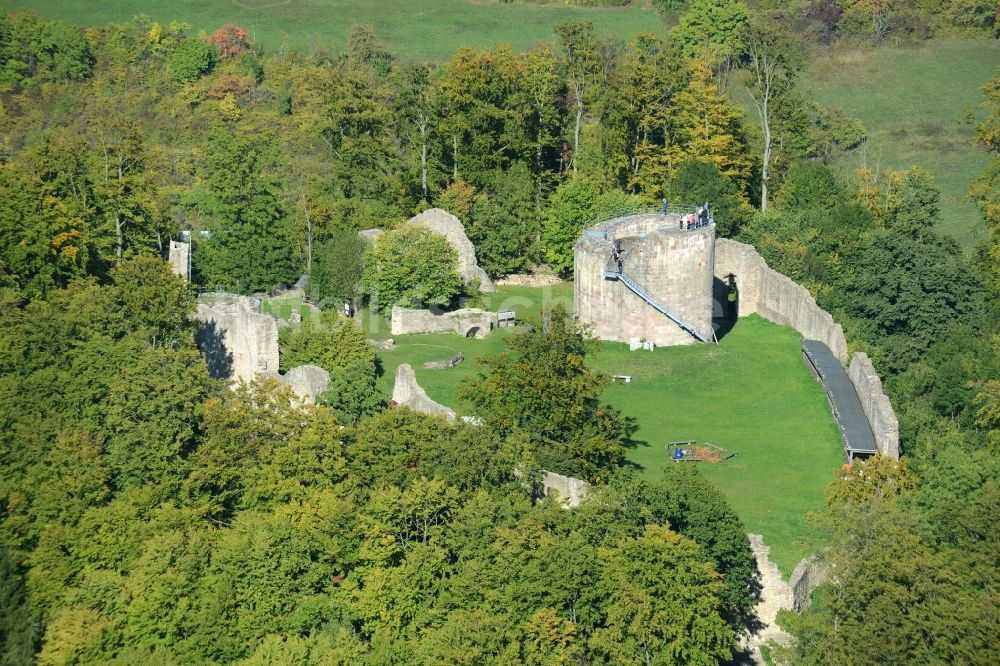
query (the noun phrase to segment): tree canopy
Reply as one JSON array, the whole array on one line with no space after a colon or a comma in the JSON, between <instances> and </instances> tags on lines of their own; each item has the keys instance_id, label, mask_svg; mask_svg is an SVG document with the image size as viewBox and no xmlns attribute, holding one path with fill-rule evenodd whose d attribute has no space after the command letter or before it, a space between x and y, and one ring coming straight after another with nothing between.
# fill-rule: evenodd
<instances>
[{"instance_id":1,"label":"tree canopy","mask_svg":"<svg viewBox=\"0 0 1000 666\"><path fill-rule=\"evenodd\" d=\"M377 238L365 257L365 270L362 280L372 308L377 312L387 312L395 305L411 306L446 305L462 292L463 284L457 272L457 254L444 236L419 227L409 225L387 232Z\"/></svg>"}]
</instances>

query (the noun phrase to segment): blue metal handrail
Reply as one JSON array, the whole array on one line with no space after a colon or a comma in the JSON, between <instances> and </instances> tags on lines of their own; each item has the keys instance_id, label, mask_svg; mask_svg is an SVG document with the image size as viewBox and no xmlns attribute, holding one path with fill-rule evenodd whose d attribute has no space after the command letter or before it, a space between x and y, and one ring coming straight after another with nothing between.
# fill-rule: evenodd
<instances>
[{"instance_id":1,"label":"blue metal handrail","mask_svg":"<svg viewBox=\"0 0 1000 666\"><path fill-rule=\"evenodd\" d=\"M713 331L707 334L674 310L667 306L623 272L608 269L605 273L605 278L618 280L660 313L666 316L684 330L703 343L713 343L718 342Z\"/></svg>"},{"instance_id":2,"label":"blue metal handrail","mask_svg":"<svg viewBox=\"0 0 1000 666\"><path fill-rule=\"evenodd\" d=\"M649 215L678 214L676 215L698 214L700 206L681 205L679 206L668 206L665 211L661 206L628 206L605 210L594 216L585 226L586 231L598 224L619 218L626 218ZM710 209L709 214L709 223L714 223L714 214ZM592 235L585 231L584 235Z\"/></svg>"}]
</instances>

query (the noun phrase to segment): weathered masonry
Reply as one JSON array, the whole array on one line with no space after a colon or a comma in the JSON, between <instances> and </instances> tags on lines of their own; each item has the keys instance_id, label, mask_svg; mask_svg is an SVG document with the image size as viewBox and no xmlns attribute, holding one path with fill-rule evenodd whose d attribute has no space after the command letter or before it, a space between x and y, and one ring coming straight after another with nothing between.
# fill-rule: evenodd
<instances>
[{"instance_id":1,"label":"weathered masonry","mask_svg":"<svg viewBox=\"0 0 1000 666\"><path fill-rule=\"evenodd\" d=\"M575 310L580 322L591 325L596 338L629 343L634 348L716 341L716 331L724 320L756 313L773 322L795 328L817 354L824 356L822 373L813 362L812 367L826 383L835 419L844 434L847 459L879 453L898 459L899 436L897 419L869 357L861 352L850 356L842 327L817 304L807 289L769 267L752 246L726 239L716 239L714 222L694 226L683 222L687 210L634 209L611 215L587 228L575 244Z\"/></svg>"},{"instance_id":2,"label":"weathered masonry","mask_svg":"<svg viewBox=\"0 0 1000 666\"><path fill-rule=\"evenodd\" d=\"M899 430L896 415L868 356L860 352L849 355L847 342L842 328L831 315L819 307L807 289L769 267L753 246L726 239L719 239L716 245L715 260L715 313L722 313L731 307L741 317L756 313L773 322L794 328L807 340L822 343L842 369L846 368L849 384L845 389L854 391L875 442L875 449L885 456L899 458ZM855 451L844 451L848 458L868 455L860 441ZM729 303L729 295L736 295L735 302Z\"/></svg>"},{"instance_id":3,"label":"weathered masonry","mask_svg":"<svg viewBox=\"0 0 1000 666\"><path fill-rule=\"evenodd\" d=\"M663 212L652 209L637 211L596 224L587 229L575 245L575 310L581 322L592 325L594 334L601 339L625 342L646 341L662 346L716 341L712 324L715 233L714 222L696 228L682 222L682 211Z\"/></svg>"}]
</instances>

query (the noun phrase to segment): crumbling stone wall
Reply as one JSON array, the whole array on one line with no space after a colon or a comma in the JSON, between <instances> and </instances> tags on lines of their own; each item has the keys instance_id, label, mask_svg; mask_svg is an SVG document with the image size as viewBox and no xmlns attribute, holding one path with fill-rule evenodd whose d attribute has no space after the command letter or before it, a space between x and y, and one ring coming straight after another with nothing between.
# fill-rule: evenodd
<instances>
[{"instance_id":1,"label":"crumbling stone wall","mask_svg":"<svg viewBox=\"0 0 1000 666\"><path fill-rule=\"evenodd\" d=\"M471 333L477 337L486 337L497 324L497 314L475 308L467 308L449 312L397 307L392 308L390 320L392 335L398 335L422 333L452 333L466 337Z\"/></svg>"},{"instance_id":2,"label":"crumbling stone wall","mask_svg":"<svg viewBox=\"0 0 1000 666\"><path fill-rule=\"evenodd\" d=\"M888 397L884 393L881 380L874 368L871 360L865 353L857 352L852 356L847 373L856 390L863 410L870 424L879 452L886 456L899 459L899 430L898 421Z\"/></svg>"},{"instance_id":3,"label":"crumbling stone wall","mask_svg":"<svg viewBox=\"0 0 1000 666\"><path fill-rule=\"evenodd\" d=\"M289 386L303 404L315 404L316 398L328 388L330 381L330 375L325 369L315 365L303 365L288 370L285 374L278 377L281 382Z\"/></svg>"},{"instance_id":4,"label":"crumbling stone wall","mask_svg":"<svg viewBox=\"0 0 1000 666\"><path fill-rule=\"evenodd\" d=\"M406 223L424 228L444 236L455 251L458 258L458 273L466 285L478 282L480 292L495 292L495 286L483 269L479 267L474 246L468 237L461 221L453 215L439 208L425 210L412 218ZM374 243L383 232L381 229L369 229L358 233L369 244Z\"/></svg>"},{"instance_id":5,"label":"crumbling stone wall","mask_svg":"<svg viewBox=\"0 0 1000 666\"><path fill-rule=\"evenodd\" d=\"M589 493L590 487L587 481L542 470L542 489L545 496L555 496L564 508L576 508Z\"/></svg>"},{"instance_id":6,"label":"crumbling stone wall","mask_svg":"<svg viewBox=\"0 0 1000 666\"><path fill-rule=\"evenodd\" d=\"M784 642L791 641L791 636L782 630L775 622L779 610L792 608L794 604L794 597L790 586L783 578L777 566L769 558L770 547L765 544L762 536L757 534L747 534L756 562L757 569L760 574L761 598L754 611L761 625L761 629L747 639L747 644L757 656L760 645L769 640ZM764 662L755 659L759 664Z\"/></svg>"},{"instance_id":7,"label":"crumbling stone wall","mask_svg":"<svg viewBox=\"0 0 1000 666\"><path fill-rule=\"evenodd\" d=\"M189 277L188 272L190 257L190 244L185 242L175 241L170 241L169 248L168 261L171 267L173 273L185 279Z\"/></svg>"},{"instance_id":8,"label":"crumbling stone wall","mask_svg":"<svg viewBox=\"0 0 1000 666\"><path fill-rule=\"evenodd\" d=\"M808 608L811 602L810 597L812 592L825 581L829 570L825 562L817 554L801 559L794 569L788 583L792 596L792 610L800 612Z\"/></svg>"},{"instance_id":9,"label":"crumbling stone wall","mask_svg":"<svg viewBox=\"0 0 1000 666\"><path fill-rule=\"evenodd\" d=\"M776 618L779 610L784 609L800 612L809 606L811 592L824 581L828 571L821 559L814 555L802 559L797 565L788 581L784 580L778 568L769 558L770 547L765 544L762 536L757 534L747 534L760 576L761 599L754 611L761 625L760 629L745 640L745 645L752 651L754 663L765 664L758 648L764 643L770 640L786 644L794 639L776 624Z\"/></svg>"},{"instance_id":10,"label":"crumbling stone wall","mask_svg":"<svg viewBox=\"0 0 1000 666\"><path fill-rule=\"evenodd\" d=\"M458 271L466 285L478 280L480 290L484 292L496 291L494 285L483 269L479 267L477 260L474 246L468 237L461 221L455 216L440 208L431 208L409 219L408 224L423 227L431 231L445 236L458 255Z\"/></svg>"},{"instance_id":11,"label":"crumbling stone wall","mask_svg":"<svg viewBox=\"0 0 1000 666\"><path fill-rule=\"evenodd\" d=\"M846 366L848 359L847 343L841 326L835 322L830 314L820 308L807 290L786 276L771 269L753 246L726 239L718 239L715 250L715 278L724 281L729 274L735 275L738 292L738 314L741 318L755 312L776 323L793 327L801 333L804 338L821 341L827 345L835 356Z\"/></svg>"},{"instance_id":12,"label":"crumbling stone wall","mask_svg":"<svg viewBox=\"0 0 1000 666\"><path fill-rule=\"evenodd\" d=\"M196 317L199 324L196 340L208 363L210 373L216 378L251 381L258 373L278 371L278 328L275 318L260 313L261 300L233 294L219 293L199 296Z\"/></svg>"},{"instance_id":13,"label":"crumbling stone wall","mask_svg":"<svg viewBox=\"0 0 1000 666\"><path fill-rule=\"evenodd\" d=\"M880 452L895 459L899 457L899 438L898 423L889 399L885 394L880 380L866 354L856 353L848 365L848 345L841 326L835 322L830 314L820 308L805 288L769 267L753 246L726 239L718 239L715 252L715 277L724 283L729 275L734 275L738 290L738 313L741 317L755 312L773 322L795 328L804 338L822 341L848 370L848 374L858 395Z\"/></svg>"},{"instance_id":14,"label":"crumbling stone wall","mask_svg":"<svg viewBox=\"0 0 1000 666\"><path fill-rule=\"evenodd\" d=\"M392 399L397 406L410 408L415 411L429 414L445 416L448 421L455 421L457 415L453 410L430 399L424 390L417 382L413 368L408 364L402 364L397 367Z\"/></svg>"}]
</instances>

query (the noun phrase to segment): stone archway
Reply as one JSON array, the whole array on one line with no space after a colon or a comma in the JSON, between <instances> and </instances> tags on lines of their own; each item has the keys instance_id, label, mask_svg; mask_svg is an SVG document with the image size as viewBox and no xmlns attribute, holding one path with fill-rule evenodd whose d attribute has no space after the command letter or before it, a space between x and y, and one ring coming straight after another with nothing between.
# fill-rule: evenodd
<instances>
[{"instance_id":1,"label":"stone archway","mask_svg":"<svg viewBox=\"0 0 1000 666\"><path fill-rule=\"evenodd\" d=\"M739 309L739 291L738 278L732 272L722 277L714 277L712 295L712 310L713 326L719 339L731 330L738 317Z\"/></svg>"},{"instance_id":2,"label":"stone archway","mask_svg":"<svg viewBox=\"0 0 1000 666\"><path fill-rule=\"evenodd\" d=\"M464 333L465 337L471 337L480 338L484 337L483 329L477 325L473 325Z\"/></svg>"}]
</instances>

